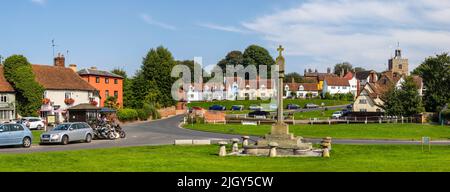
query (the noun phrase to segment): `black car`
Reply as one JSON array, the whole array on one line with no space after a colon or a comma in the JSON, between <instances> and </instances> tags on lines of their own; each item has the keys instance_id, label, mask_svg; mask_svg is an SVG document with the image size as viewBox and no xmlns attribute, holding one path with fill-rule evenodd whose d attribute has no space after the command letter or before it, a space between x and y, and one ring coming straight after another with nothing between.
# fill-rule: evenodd
<instances>
[{"instance_id":1,"label":"black car","mask_svg":"<svg viewBox=\"0 0 450 192\"><path fill-rule=\"evenodd\" d=\"M300 106L295 104L288 104L287 107L287 109L291 110L295 110L300 109Z\"/></svg>"},{"instance_id":2,"label":"black car","mask_svg":"<svg viewBox=\"0 0 450 192\"><path fill-rule=\"evenodd\" d=\"M216 111L225 111L226 109L226 107L219 105L214 105L210 107L209 110Z\"/></svg>"},{"instance_id":3,"label":"black car","mask_svg":"<svg viewBox=\"0 0 450 192\"><path fill-rule=\"evenodd\" d=\"M269 112L263 111L254 111L252 112L251 112L247 115L250 117L256 118L257 117L262 117L267 118L270 114Z\"/></svg>"}]
</instances>

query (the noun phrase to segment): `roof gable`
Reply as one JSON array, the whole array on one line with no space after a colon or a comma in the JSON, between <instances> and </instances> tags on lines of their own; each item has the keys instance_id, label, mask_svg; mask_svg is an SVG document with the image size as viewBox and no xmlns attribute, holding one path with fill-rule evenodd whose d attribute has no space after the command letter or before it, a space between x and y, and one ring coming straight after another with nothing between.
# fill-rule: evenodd
<instances>
[{"instance_id":1,"label":"roof gable","mask_svg":"<svg viewBox=\"0 0 450 192\"><path fill-rule=\"evenodd\" d=\"M96 89L83 79L76 73L70 68L59 67L44 65L32 65L33 72L35 76L36 81L46 89L49 90L70 90L91 91L95 91Z\"/></svg>"}]
</instances>

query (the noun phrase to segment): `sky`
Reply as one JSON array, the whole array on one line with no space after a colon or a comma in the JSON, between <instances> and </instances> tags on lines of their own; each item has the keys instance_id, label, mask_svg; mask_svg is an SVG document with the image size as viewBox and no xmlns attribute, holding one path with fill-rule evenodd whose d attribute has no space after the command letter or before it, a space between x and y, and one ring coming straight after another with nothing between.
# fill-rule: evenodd
<instances>
[{"instance_id":1,"label":"sky","mask_svg":"<svg viewBox=\"0 0 450 192\"><path fill-rule=\"evenodd\" d=\"M203 56L203 66L217 64L229 51L236 50L244 51L251 43L266 47L275 58L277 46L281 44L285 49L287 71L303 73L304 68L311 68L323 71L337 63L349 62L356 66L379 71L386 70L388 61L399 44L404 56L410 59L410 70L414 69L427 57L450 51L450 0L381 0L377 1L361 0L316 0L312 1L288 0L225 0L220 1L204 0L23 0L1 0L0 21L0 55L6 57L15 54L25 55L32 64L52 64L53 53L51 41L55 39L56 51L66 54L66 64L77 64L79 69L95 66L100 69L107 70L123 67L131 76L139 69L143 58L150 49L161 45L169 49L176 60L185 60Z\"/></svg>"}]
</instances>

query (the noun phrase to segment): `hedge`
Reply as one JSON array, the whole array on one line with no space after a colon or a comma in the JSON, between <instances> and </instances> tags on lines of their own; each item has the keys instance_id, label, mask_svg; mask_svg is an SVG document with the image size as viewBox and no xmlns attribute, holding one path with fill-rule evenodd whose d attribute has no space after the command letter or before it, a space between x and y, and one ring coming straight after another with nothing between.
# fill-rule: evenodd
<instances>
[{"instance_id":1,"label":"hedge","mask_svg":"<svg viewBox=\"0 0 450 192\"><path fill-rule=\"evenodd\" d=\"M134 121L138 119L139 115L137 110L133 109L129 109L125 108L126 109L120 109L117 114L119 120L123 122L128 121Z\"/></svg>"}]
</instances>

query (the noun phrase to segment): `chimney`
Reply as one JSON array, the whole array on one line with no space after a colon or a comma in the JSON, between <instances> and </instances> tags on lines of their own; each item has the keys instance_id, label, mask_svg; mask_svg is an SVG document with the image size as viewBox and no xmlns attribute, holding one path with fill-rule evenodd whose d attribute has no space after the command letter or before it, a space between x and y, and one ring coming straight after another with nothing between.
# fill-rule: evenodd
<instances>
[{"instance_id":1,"label":"chimney","mask_svg":"<svg viewBox=\"0 0 450 192\"><path fill-rule=\"evenodd\" d=\"M70 64L69 67L71 69L76 73L77 73L77 65L75 64Z\"/></svg>"},{"instance_id":2,"label":"chimney","mask_svg":"<svg viewBox=\"0 0 450 192\"><path fill-rule=\"evenodd\" d=\"M97 70L97 67L94 66L89 69L93 70Z\"/></svg>"},{"instance_id":3,"label":"chimney","mask_svg":"<svg viewBox=\"0 0 450 192\"><path fill-rule=\"evenodd\" d=\"M331 68L327 68L327 74L331 74Z\"/></svg>"},{"instance_id":4,"label":"chimney","mask_svg":"<svg viewBox=\"0 0 450 192\"><path fill-rule=\"evenodd\" d=\"M58 53L58 56L54 58L54 66L61 67L65 67L65 58L63 54Z\"/></svg>"},{"instance_id":5,"label":"chimney","mask_svg":"<svg viewBox=\"0 0 450 192\"><path fill-rule=\"evenodd\" d=\"M293 84L294 82L295 84L295 80L294 77L291 78Z\"/></svg>"},{"instance_id":6,"label":"chimney","mask_svg":"<svg viewBox=\"0 0 450 192\"><path fill-rule=\"evenodd\" d=\"M345 73L345 69L343 68L342 67L341 75L339 76L344 77Z\"/></svg>"}]
</instances>

